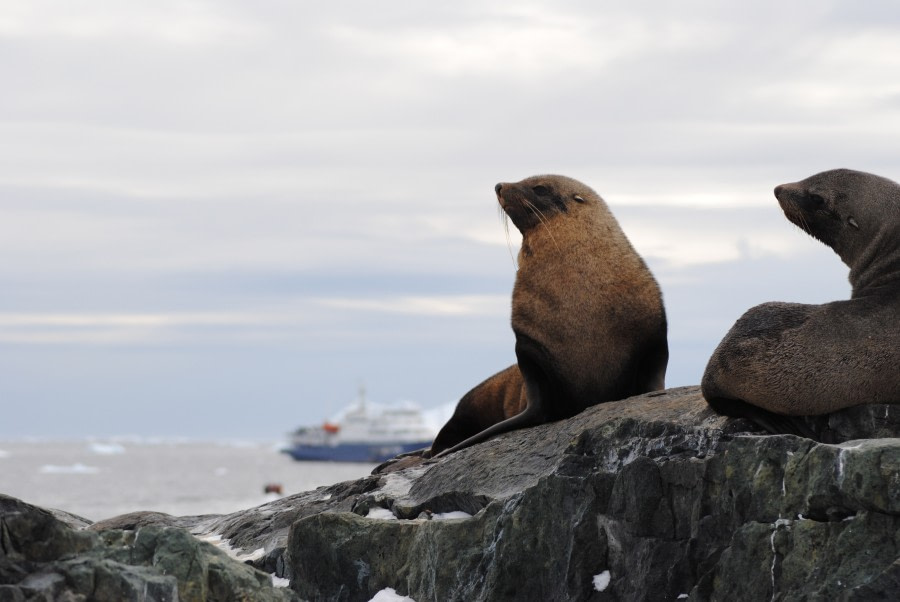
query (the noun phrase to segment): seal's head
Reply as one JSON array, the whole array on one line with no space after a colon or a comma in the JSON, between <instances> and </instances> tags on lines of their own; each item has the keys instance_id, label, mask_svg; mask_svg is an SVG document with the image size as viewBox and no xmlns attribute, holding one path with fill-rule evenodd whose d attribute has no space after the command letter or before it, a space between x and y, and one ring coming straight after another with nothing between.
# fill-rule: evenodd
<instances>
[{"instance_id":1,"label":"seal's head","mask_svg":"<svg viewBox=\"0 0 900 602\"><path fill-rule=\"evenodd\" d=\"M532 176L516 183L498 183L495 188L499 204L522 234L540 224L545 224L562 214L576 213L602 205L605 209L605 204L597 193L587 186L569 177L554 175Z\"/></svg>"},{"instance_id":2,"label":"seal's head","mask_svg":"<svg viewBox=\"0 0 900 602\"><path fill-rule=\"evenodd\" d=\"M900 239L900 186L891 180L868 173L846 169L836 169L817 174L798 182L776 186L774 193L787 218L806 232L832 248L851 269L863 268L860 264L871 262L874 257L896 252Z\"/></svg>"}]
</instances>

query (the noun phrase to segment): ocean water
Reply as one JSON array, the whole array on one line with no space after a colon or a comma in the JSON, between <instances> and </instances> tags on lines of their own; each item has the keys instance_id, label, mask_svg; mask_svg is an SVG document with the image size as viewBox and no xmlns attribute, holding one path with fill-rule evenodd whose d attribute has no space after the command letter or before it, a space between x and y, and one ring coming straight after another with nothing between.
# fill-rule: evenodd
<instances>
[{"instance_id":1,"label":"ocean water","mask_svg":"<svg viewBox=\"0 0 900 602\"><path fill-rule=\"evenodd\" d=\"M256 506L280 496L263 492L267 483L282 485L282 496L368 475L376 465L365 463L298 462L278 451L279 443L175 440L138 438L60 440L0 440L0 492L38 506L64 510L93 521L99 520L138 510L157 511L179 516L228 513Z\"/></svg>"}]
</instances>

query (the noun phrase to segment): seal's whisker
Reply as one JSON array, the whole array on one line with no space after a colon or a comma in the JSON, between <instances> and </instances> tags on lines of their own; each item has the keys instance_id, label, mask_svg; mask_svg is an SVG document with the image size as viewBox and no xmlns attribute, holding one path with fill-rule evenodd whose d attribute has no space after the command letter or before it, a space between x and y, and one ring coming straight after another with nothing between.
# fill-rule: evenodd
<instances>
[{"instance_id":1,"label":"seal's whisker","mask_svg":"<svg viewBox=\"0 0 900 602\"><path fill-rule=\"evenodd\" d=\"M515 270L518 270L518 265L512 249L511 240L509 230L509 219L502 207L498 205L499 213L503 224L507 245L508 250Z\"/></svg>"},{"instance_id":2,"label":"seal's whisker","mask_svg":"<svg viewBox=\"0 0 900 602\"><path fill-rule=\"evenodd\" d=\"M666 319L661 292L647 266L628 241L621 227L593 190L578 181L562 176L536 176L517 183L501 183L494 188L513 225L523 235L511 300L510 321L516 340L516 363L475 386L461 398L453 415L436 436L430 448L432 457L442 457L507 432L548 422L562 416L573 416L590 405L643 392L664 389L668 352ZM563 211L553 200L578 197L587 203L579 211ZM624 331L633 344L609 344Z\"/></svg>"},{"instance_id":3,"label":"seal's whisker","mask_svg":"<svg viewBox=\"0 0 900 602\"><path fill-rule=\"evenodd\" d=\"M524 205L531 210L545 228L558 252L562 251L561 250L553 234L545 215L531 202L524 198L522 200Z\"/></svg>"},{"instance_id":4,"label":"seal's whisker","mask_svg":"<svg viewBox=\"0 0 900 602\"><path fill-rule=\"evenodd\" d=\"M800 228L807 233L813 233L809 223L804 215L802 213L798 215L799 219L801 223Z\"/></svg>"},{"instance_id":5,"label":"seal's whisker","mask_svg":"<svg viewBox=\"0 0 900 602\"><path fill-rule=\"evenodd\" d=\"M900 388L896 366L900 364L900 340L896 326L900 312L900 282L897 278L900 249L881 243L888 237L895 241L900 239L900 212L886 213L885 206L900 207L900 184L873 174L841 168L819 173L800 181L775 187L775 194L789 223L835 252L849 269L850 301L839 300L819 304L799 303L764 303L747 309L722 339L707 366L701 381L701 392L718 413L748 417L771 433L790 433L818 439L822 433L807 423L793 421L794 417L821 415L879 400L895 399ZM852 214L869 214L873 231L861 234L847 218ZM827 199L838 199L836 207Z\"/></svg>"}]
</instances>

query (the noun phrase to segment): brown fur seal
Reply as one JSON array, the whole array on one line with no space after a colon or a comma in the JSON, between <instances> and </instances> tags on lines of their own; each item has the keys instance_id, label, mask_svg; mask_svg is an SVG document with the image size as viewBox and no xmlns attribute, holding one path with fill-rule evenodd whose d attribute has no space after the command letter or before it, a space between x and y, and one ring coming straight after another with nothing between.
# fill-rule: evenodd
<instances>
[{"instance_id":1,"label":"brown fur seal","mask_svg":"<svg viewBox=\"0 0 900 602\"><path fill-rule=\"evenodd\" d=\"M666 317L659 287L641 257L636 253L602 198L586 185L564 176L535 176L516 183L502 183L494 187L501 207L523 235L512 299L512 325L516 340L517 363L476 386L461 399L454 414L435 439L430 451L434 455L456 451L506 431L570 417L593 405L663 388L668 356Z\"/></svg>"},{"instance_id":2,"label":"brown fur seal","mask_svg":"<svg viewBox=\"0 0 900 602\"><path fill-rule=\"evenodd\" d=\"M796 183L778 186L774 192L787 218L810 235L831 247L850 268L851 299L818 305L790 303L767 303L751 308L734 325L712 355L700 384L707 401L720 413L749 417L771 432L793 432L809 436L808 430L797 429L802 422L784 416L820 415L851 406L872 403L900 403L900 185L890 180L863 172L842 169L823 172Z\"/></svg>"}]
</instances>

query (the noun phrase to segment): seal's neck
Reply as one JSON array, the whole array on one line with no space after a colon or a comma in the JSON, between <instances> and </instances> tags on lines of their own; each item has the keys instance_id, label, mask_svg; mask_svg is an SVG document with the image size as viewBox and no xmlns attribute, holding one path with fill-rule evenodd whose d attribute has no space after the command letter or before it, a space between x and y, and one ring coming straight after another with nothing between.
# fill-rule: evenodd
<instances>
[{"instance_id":1,"label":"seal's neck","mask_svg":"<svg viewBox=\"0 0 900 602\"><path fill-rule=\"evenodd\" d=\"M853 260L849 278L852 288L852 298L856 298L877 292L885 287L889 287L893 290L900 287L900 241L890 232L884 232L875 237L860 255Z\"/></svg>"},{"instance_id":2,"label":"seal's neck","mask_svg":"<svg viewBox=\"0 0 900 602\"><path fill-rule=\"evenodd\" d=\"M536 256L570 257L575 260L579 252L584 252L585 247L592 248L597 252L617 244L612 240L625 237L611 215L605 221L594 215L583 212L577 218L571 215L557 215L544 220L535 226L522 233L523 237L519 260L520 268L525 258Z\"/></svg>"}]
</instances>

